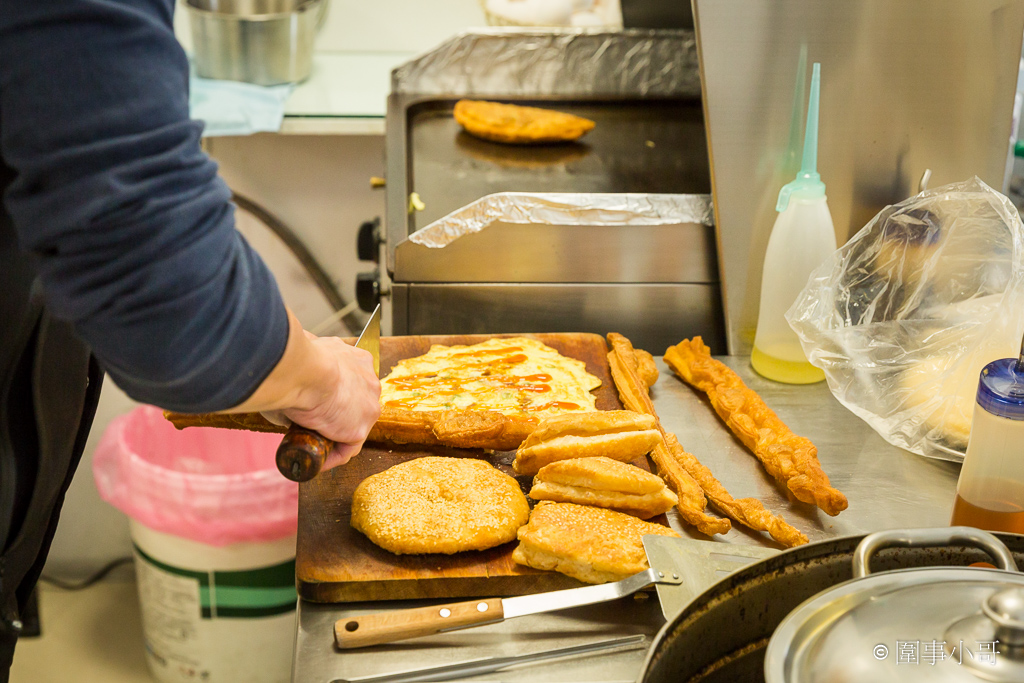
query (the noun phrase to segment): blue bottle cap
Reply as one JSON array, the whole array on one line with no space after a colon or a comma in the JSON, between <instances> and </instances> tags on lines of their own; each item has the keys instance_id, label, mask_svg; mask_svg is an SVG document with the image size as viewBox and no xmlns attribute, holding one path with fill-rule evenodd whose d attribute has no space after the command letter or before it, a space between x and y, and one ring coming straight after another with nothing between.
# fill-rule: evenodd
<instances>
[{"instance_id":1,"label":"blue bottle cap","mask_svg":"<svg viewBox=\"0 0 1024 683\"><path fill-rule=\"evenodd\" d=\"M985 366L981 373L977 396L977 404L993 415L1015 420L1024 420L1024 372L1017 371L1018 358L1008 358L994 361Z\"/></svg>"}]
</instances>

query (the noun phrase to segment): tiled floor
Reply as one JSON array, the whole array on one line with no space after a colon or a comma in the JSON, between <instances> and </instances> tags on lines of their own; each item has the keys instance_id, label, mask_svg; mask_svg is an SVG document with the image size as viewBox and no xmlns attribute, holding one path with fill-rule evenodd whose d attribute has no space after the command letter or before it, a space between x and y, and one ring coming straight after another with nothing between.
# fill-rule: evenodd
<instances>
[{"instance_id":1,"label":"tiled floor","mask_svg":"<svg viewBox=\"0 0 1024 683\"><path fill-rule=\"evenodd\" d=\"M21 640L17 647L10 680L17 683L153 683L146 666L137 594L132 570L130 566L117 569L104 581L81 591L68 592L40 583L41 637Z\"/></svg>"}]
</instances>

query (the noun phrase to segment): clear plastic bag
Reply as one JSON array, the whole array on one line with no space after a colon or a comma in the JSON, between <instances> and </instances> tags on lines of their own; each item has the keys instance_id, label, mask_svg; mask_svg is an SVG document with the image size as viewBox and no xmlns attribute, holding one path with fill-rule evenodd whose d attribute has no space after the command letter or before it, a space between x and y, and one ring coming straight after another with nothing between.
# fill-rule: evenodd
<instances>
[{"instance_id":1,"label":"clear plastic bag","mask_svg":"<svg viewBox=\"0 0 1024 683\"><path fill-rule=\"evenodd\" d=\"M824 371L831 391L837 399L893 444L925 456L960 461L966 448L980 370L991 360L1017 356L1024 323L1024 226L1012 202L976 178L930 190L885 209L815 271L786 316L799 338L810 362Z\"/></svg>"}]
</instances>

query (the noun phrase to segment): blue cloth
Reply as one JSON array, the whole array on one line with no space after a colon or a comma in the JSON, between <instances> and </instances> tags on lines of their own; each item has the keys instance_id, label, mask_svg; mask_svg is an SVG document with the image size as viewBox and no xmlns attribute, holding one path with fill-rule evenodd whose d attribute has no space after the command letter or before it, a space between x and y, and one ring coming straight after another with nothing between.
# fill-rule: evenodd
<instances>
[{"instance_id":1,"label":"blue cloth","mask_svg":"<svg viewBox=\"0 0 1024 683\"><path fill-rule=\"evenodd\" d=\"M199 78L193 74L190 79L190 94L189 101L191 118L205 122L203 137L218 136L247 135L258 132L275 132L280 129L284 115L284 106L295 85L289 84L268 87L233 81Z\"/></svg>"},{"instance_id":2,"label":"blue cloth","mask_svg":"<svg viewBox=\"0 0 1024 683\"><path fill-rule=\"evenodd\" d=\"M229 188L217 177L217 166L200 149L201 124L188 118L188 62L172 31L173 0L1 0L0 5L0 185L13 176L3 191L0 231L16 231L19 247L36 268L50 309L57 316L72 322L116 383L135 399L182 412L226 409L249 397L282 356L288 334L287 315L272 275L235 229Z\"/></svg>"}]
</instances>

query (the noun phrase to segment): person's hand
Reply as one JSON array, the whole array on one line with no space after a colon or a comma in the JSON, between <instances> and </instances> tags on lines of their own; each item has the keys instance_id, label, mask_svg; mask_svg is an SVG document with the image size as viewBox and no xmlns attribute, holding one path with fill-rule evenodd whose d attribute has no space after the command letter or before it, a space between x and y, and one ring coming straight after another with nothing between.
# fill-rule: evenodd
<instances>
[{"instance_id":1,"label":"person's hand","mask_svg":"<svg viewBox=\"0 0 1024 683\"><path fill-rule=\"evenodd\" d=\"M259 411L276 424L288 425L293 422L318 432L336 443L322 469L343 464L358 452L380 413L380 383L375 373L371 354L333 337L317 337L303 330L290 311L290 332L285 352L275 368L248 400L234 408L233 412Z\"/></svg>"},{"instance_id":2,"label":"person's hand","mask_svg":"<svg viewBox=\"0 0 1024 683\"><path fill-rule=\"evenodd\" d=\"M358 452L380 414L379 398L381 389L374 367L372 354L333 337L318 338L306 333L324 368L319 386L308 387L309 399L300 401L300 405L279 411L289 420L317 432L336 443L322 468L326 469L345 463Z\"/></svg>"}]
</instances>

